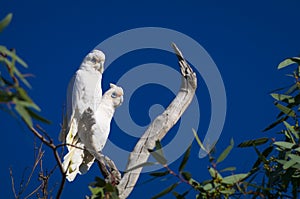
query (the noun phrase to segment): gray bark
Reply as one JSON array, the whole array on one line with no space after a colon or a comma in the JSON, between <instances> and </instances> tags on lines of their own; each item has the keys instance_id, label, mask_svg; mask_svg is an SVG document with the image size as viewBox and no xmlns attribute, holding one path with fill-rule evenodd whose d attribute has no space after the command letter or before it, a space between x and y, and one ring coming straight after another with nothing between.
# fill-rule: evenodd
<instances>
[{"instance_id":1,"label":"gray bark","mask_svg":"<svg viewBox=\"0 0 300 199\"><path fill-rule=\"evenodd\" d=\"M191 68L184 58L182 54L175 44L172 44L173 47L178 59L181 73L182 77L182 81L180 89L178 93L175 98L163 113L156 118L149 126L143 135L139 140L133 150L130 154L126 169L127 170L147 161L150 154L147 149L154 149L156 140L160 140L164 138L168 131L174 126L191 102L195 93L197 86L197 79L196 75ZM130 171L124 174L119 183L117 187L119 191L119 197L123 199L123 198L127 198L132 191L137 181L142 170L141 167Z\"/></svg>"}]
</instances>

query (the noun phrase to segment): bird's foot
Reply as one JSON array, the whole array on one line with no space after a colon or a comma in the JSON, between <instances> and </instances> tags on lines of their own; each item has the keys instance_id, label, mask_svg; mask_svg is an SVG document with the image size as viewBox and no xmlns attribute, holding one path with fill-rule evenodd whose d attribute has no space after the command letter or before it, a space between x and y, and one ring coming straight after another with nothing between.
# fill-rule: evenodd
<instances>
[{"instance_id":1,"label":"bird's foot","mask_svg":"<svg viewBox=\"0 0 300 199\"><path fill-rule=\"evenodd\" d=\"M105 181L110 183L114 186L118 185L121 179L121 174L120 172L116 170L112 170L108 176L106 177Z\"/></svg>"}]
</instances>

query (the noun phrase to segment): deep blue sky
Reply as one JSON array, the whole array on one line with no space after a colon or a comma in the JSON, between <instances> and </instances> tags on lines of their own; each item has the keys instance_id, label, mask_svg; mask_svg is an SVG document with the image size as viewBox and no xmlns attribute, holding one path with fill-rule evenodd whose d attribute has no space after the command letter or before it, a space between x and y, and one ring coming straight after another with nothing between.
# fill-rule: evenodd
<instances>
[{"instance_id":1,"label":"deep blue sky","mask_svg":"<svg viewBox=\"0 0 300 199\"><path fill-rule=\"evenodd\" d=\"M218 3L214 1L203 3L192 1L171 1L167 2L157 1L133 1L121 3L113 2L95 1L11 1L5 0L0 2L0 17L2 18L11 11L14 15L11 25L0 35L0 43L17 49L18 54L28 63L30 69L22 71L32 73L36 76L30 79L33 89L29 92L42 110L42 114L53 122L51 126L44 125L45 130L56 140L60 127L62 107L65 99L66 88L69 80L76 70L85 54L110 36L129 29L150 26L169 28L183 33L191 37L203 46L216 63L224 81L227 95L227 114L225 126L217 146L218 153L222 151L229 143L231 136L238 143L245 140L264 136L260 131L275 118L276 111L267 93L287 82L287 78L284 77L285 71L277 71L276 66L282 59L299 54L299 10L300 2L295 0L287 2L281 1L273 1L269 3L262 1L243 2L239 1ZM1 124L2 142L2 154L0 178L1 182L1 197L6 198L12 198L12 194L8 167L13 168L15 178L20 179L23 169L32 165L33 149L33 135L7 114L0 113L2 120ZM88 174L79 177L72 183L67 183L64 191L63 198L82 198L89 193L87 186L99 172L95 165ZM250 150L235 149L220 168L230 165L239 167L237 172L246 171L255 160L255 154ZM199 180L204 180L209 176L206 167L208 163L207 159L198 159L199 147L194 143L192 157L186 169L193 171L194 177ZM163 182L159 183L155 182L136 187L130 198L152 196L169 183ZM203 88L203 102L199 101L201 108L201 122L204 131L208 124L209 109L205 108L209 101L209 97L202 80L199 76L199 88ZM123 65L142 64L144 60L150 58L137 52L135 56L124 57ZM118 68L111 71L112 75L104 78L104 87L106 91L109 82L116 82L121 75ZM164 58L157 52L153 52L152 59L159 63L161 58L170 63L175 62L177 58L170 56ZM51 169L54 162L51 153L46 153L45 162L45 168ZM122 137L122 145L132 144L132 140ZM151 98L145 104L157 103L156 98ZM132 114L143 114L140 109L133 109ZM147 179L148 175L144 174L138 183ZM137 91L135 97L141 97L141 91ZM178 162L171 165L176 169ZM113 134L118 138L118 131ZM60 175L56 175L58 181ZM146 121L136 121L142 123Z\"/></svg>"}]
</instances>

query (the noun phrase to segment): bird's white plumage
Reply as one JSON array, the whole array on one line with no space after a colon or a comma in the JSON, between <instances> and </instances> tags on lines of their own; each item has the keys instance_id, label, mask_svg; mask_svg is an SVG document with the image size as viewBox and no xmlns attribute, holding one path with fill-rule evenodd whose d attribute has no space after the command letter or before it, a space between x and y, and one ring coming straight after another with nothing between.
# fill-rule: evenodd
<instances>
[{"instance_id":1,"label":"bird's white plumage","mask_svg":"<svg viewBox=\"0 0 300 199\"><path fill-rule=\"evenodd\" d=\"M102 91L101 84L104 67L105 55L100 50L92 50L84 59L80 67L69 83L67 94L67 108L66 115L63 122L63 127L60 136L60 140L68 145L67 146L68 152L64 158L63 165L69 181L73 181L77 174L83 174L88 170L103 147L107 139L110 129L110 124L115 108L122 103L123 93L122 89L112 84L110 89L102 96Z\"/></svg>"}]
</instances>

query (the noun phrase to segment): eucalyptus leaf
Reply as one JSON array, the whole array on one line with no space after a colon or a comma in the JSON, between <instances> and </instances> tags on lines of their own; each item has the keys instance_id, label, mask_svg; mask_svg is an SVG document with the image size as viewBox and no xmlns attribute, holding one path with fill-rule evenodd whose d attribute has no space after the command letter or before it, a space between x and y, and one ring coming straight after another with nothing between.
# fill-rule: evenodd
<instances>
[{"instance_id":1,"label":"eucalyptus leaf","mask_svg":"<svg viewBox=\"0 0 300 199\"><path fill-rule=\"evenodd\" d=\"M300 156L295 154L289 154L288 157L289 157L293 160L299 164L300 164Z\"/></svg>"},{"instance_id":2,"label":"eucalyptus leaf","mask_svg":"<svg viewBox=\"0 0 300 199\"><path fill-rule=\"evenodd\" d=\"M184 155L183 159L179 167L179 171L181 172L184 168L189 158L191 150L191 146L193 145L190 144Z\"/></svg>"},{"instance_id":3,"label":"eucalyptus leaf","mask_svg":"<svg viewBox=\"0 0 300 199\"><path fill-rule=\"evenodd\" d=\"M33 126L32 119L30 116L30 115L26 109L21 105L17 104L15 107L15 109L18 113L23 119L28 126L31 127Z\"/></svg>"},{"instance_id":4,"label":"eucalyptus leaf","mask_svg":"<svg viewBox=\"0 0 300 199\"><path fill-rule=\"evenodd\" d=\"M294 144L289 142L279 141L272 143L276 146L281 147L279 148L292 149L294 146Z\"/></svg>"},{"instance_id":5,"label":"eucalyptus leaf","mask_svg":"<svg viewBox=\"0 0 300 199\"><path fill-rule=\"evenodd\" d=\"M157 164L153 162L145 162L140 164L139 164L133 167L126 170L125 173L128 172L129 172L136 169L146 166L151 166Z\"/></svg>"},{"instance_id":6,"label":"eucalyptus leaf","mask_svg":"<svg viewBox=\"0 0 300 199\"><path fill-rule=\"evenodd\" d=\"M299 57L295 57L293 58L289 58L284 60L279 64L277 68L280 69L284 68L291 65L298 62L296 61L299 60L300 62L300 58Z\"/></svg>"},{"instance_id":7,"label":"eucalyptus leaf","mask_svg":"<svg viewBox=\"0 0 300 199\"><path fill-rule=\"evenodd\" d=\"M216 164L220 163L221 162L226 158L232 149L234 145L234 141L232 137L230 143L230 144L221 154L217 159Z\"/></svg>"},{"instance_id":8,"label":"eucalyptus leaf","mask_svg":"<svg viewBox=\"0 0 300 199\"><path fill-rule=\"evenodd\" d=\"M271 95L274 99L278 101L282 101L290 103L294 103L295 102L295 98L294 100L293 96L281 94L273 93Z\"/></svg>"},{"instance_id":9,"label":"eucalyptus leaf","mask_svg":"<svg viewBox=\"0 0 300 199\"><path fill-rule=\"evenodd\" d=\"M238 147L243 148L243 147L247 147L258 146L266 143L267 141L268 143L269 138L265 137L261 138L260 138L252 140L248 140L243 142L238 145Z\"/></svg>"},{"instance_id":10,"label":"eucalyptus leaf","mask_svg":"<svg viewBox=\"0 0 300 199\"><path fill-rule=\"evenodd\" d=\"M291 167L296 164L296 161L292 159L283 164L283 169L287 169Z\"/></svg>"},{"instance_id":11,"label":"eucalyptus leaf","mask_svg":"<svg viewBox=\"0 0 300 199\"><path fill-rule=\"evenodd\" d=\"M167 171L162 171L164 172L153 172L148 175L150 175L156 177L162 177L167 175L171 172Z\"/></svg>"},{"instance_id":12,"label":"eucalyptus leaf","mask_svg":"<svg viewBox=\"0 0 300 199\"><path fill-rule=\"evenodd\" d=\"M197 132L193 129L192 129L194 136L198 144L202 150L206 152L207 151L204 146L199 137L198 136Z\"/></svg>"},{"instance_id":13,"label":"eucalyptus leaf","mask_svg":"<svg viewBox=\"0 0 300 199\"><path fill-rule=\"evenodd\" d=\"M7 14L5 18L0 21L0 32L2 32L10 23L12 19L13 15L14 14L11 13Z\"/></svg>"},{"instance_id":14,"label":"eucalyptus leaf","mask_svg":"<svg viewBox=\"0 0 300 199\"><path fill-rule=\"evenodd\" d=\"M296 115L295 111L289 108L278 103L275 103L275 106L281 111L285 114L291 117L296 117Z\"/></svg>"},{"instance_id":15,"label":"eucalyptus leaf","mask_svg":"<svg viewBox=\"0 0 300 199\"><path fill-rule=\"evenodd\" d=\"M176 183L168 187L167 188L156 195L152 197L152 199L156 199L161 197L169 193L177 187L178 183Z\"/></svg>"},{"instance_id":16,"label":"eucalyptus leaf","mask_svg":"<svg viewBox=\"0 0 300 199\"><path fill-rule=\"evenodd\" d=\"M244 173L240 174L236 174L229 176L223 178L222 183L226 184L233 185L241 181L247 177L248 177L249 174L247 173Z\"/></svg>"}]
</instances>

